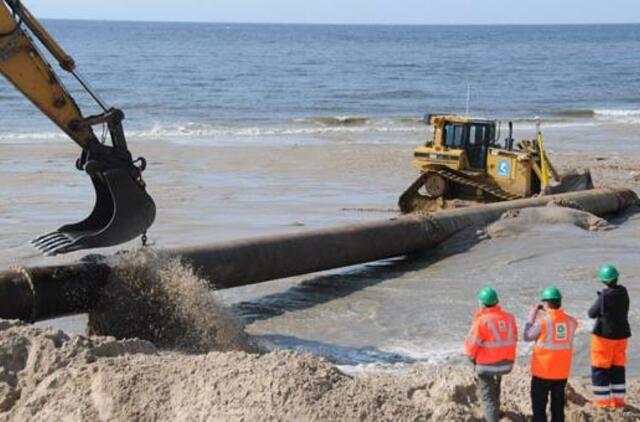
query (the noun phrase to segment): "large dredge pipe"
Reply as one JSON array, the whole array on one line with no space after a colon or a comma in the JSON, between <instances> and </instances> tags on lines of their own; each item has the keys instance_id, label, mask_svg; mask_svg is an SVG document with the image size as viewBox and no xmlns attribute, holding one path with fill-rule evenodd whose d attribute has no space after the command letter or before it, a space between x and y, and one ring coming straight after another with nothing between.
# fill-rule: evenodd
<instances>
[{"instance_id":1,"label":"large dredge pipe","mask_svg":"<svg viewBox=\"0 0 640 422\"><path fill-rule=\"evenodd\" d=\"M543 206L553 201L576 207L600 216L617 213L638 202L637 194L627 189L598 189L593 190L533 198L439 212L427 215L409 215L388 220L282 235L270 236L192 247L170 249L165 252L190 262L199 273L214 281L217 288L228 288L379 260L408 254L433 247L463 229L474 226L484 226L496 220L506 211L530 207ZM35 321L90 310L96 302L101 288L106 282L111 269L105 264L78 264L70 266L46 267L0 273L0 317Z\"/></svg>"}]
</instances>

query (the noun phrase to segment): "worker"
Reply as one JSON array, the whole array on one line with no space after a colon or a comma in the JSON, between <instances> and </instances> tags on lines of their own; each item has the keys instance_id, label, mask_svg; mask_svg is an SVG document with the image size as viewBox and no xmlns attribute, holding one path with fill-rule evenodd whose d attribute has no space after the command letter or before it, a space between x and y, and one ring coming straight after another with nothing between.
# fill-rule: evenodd
<instances>
[{"instance_id":1,"label":"worker","mask_svg":"<svg viewBox=\"0 0 640 422\"><path fill-rule=\"evenodd\" d=\"M474 365L477 378L477 384L485 418L489 422L499 422L500 404L500 395L502 376L512 371L515 360L517 337L517 326L515 317L511 314L502 310L499 304L498 293L492 288L488 287L479 291L476 297L481 307L477 311L465 344L465 353Z\"/></svg>"},{"instance_id":2,"label":"worker","mask_svg":"<svg viewBox=\"0 0 640 422\"><path fill-rule=\"evenodd\" d=\"M532 379L531 384L531 397L534 422L547 422L546 410L549 396L551 396L551 408L552 422L564 422L565 390L571 369L573 349L573 341L578 324L576 319L566 314L562 308L562 295L557 287L548 287L542 291L540 298L542 303L532 308L529 320L525 325L524 334L524 340L534 342L531 364Z\"/></svg>"},{"instance_id":3,"label":"worker","mask_svg":"<svg viewBox=\"0 0 640 422\"><path fill-rule=\"evenodd\" d=\"M598 292L598 296L595 302L588 311L588 317L596 319L591 338L591 353L592 381L594 396L594 406L601 407L621 408L625 406L625 373L626 355L628 339L631 335L630 326L628 320L629 305L630 301L628 293L625 287L618 284L619 273L615 266L607 264L600 269L598 276L599 281L605 284L606 288Z\"/></svg>"}]
</instances>

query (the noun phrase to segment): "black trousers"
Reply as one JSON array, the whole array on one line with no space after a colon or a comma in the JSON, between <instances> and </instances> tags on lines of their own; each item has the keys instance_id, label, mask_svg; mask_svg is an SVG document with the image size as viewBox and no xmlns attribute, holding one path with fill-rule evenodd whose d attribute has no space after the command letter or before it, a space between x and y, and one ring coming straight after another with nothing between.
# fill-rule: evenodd
<instances>
[{"instance_id":1,"label":"black trousers","mask_svg":"<svg viewBox=\"0 0 640 422\"><path fill-rule=\"evenodd\" d=\"M536 377L532 377L531 384L531 398L534 422L547 422L547 418L546 411L549 395L551 396L551 422L564 422L565 391L567 380L548 380Z\"/></svg>"}]
</instances>

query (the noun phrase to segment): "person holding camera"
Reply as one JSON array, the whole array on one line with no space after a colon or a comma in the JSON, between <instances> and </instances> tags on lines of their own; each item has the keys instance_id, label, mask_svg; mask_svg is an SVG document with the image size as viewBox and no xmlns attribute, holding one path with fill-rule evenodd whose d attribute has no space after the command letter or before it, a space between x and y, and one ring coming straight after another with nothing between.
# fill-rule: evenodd
<instances>
[{"instance_id":1,"label":"person holding camera","mask_svg":"<svg viewBox=\"0 0 640 422\"><path fill-rule=\"evenodd\" d=\"M532 309L529 320L525 325L524 334L524 341L534 342L531 364L532 379L531 384L531 397L534 422L547 422L546 410L550 395L551 398L551 412L552 422L564 422L565 390L571 369L573 350L573 342L578 325L577 320L562 310L562 296L560 290L555 287L548 287L542 291L540 298L542 303Z\"/></svg>"}]
</instances>

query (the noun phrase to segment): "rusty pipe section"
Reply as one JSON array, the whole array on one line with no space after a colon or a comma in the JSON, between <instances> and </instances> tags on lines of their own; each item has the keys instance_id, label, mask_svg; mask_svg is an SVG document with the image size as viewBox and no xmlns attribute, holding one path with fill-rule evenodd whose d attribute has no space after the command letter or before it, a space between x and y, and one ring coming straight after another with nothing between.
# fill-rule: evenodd
<instances>
[{"instance_id":1,"label":"rusty pipe section","mask_svg":"<svg viewBox=\"0 0 640 422\"><path fill-rule=\"evenodd\" d=\"M91 310L97 302L101 290L108 278L111 270L108 265L94 263L61 266L26 268L17 268L4 272L0 272L0 318L9 319L18 319L29 322L33 322L71 314L87 312Z\"/></svg>"},{"instance_id":2,"label":"rusty pipe section","mask_svg":"<svg viewBox=\"0 0 640 422\"><path fill-rule=\"evenodd\" d=\"M553 200L591 212L599 216L605 216L625 209L639 199L634 192L626 189L605 189L539 197L443 211L427 215L409 215L388 220L288 234L241 240L215 244L173 249L168 251L175 256L181 256L217 285L226 288L326 270L404 255L434 247L461 230L472 226L483 227L495 221L506 211L522 208L544 206Z\"/></svg>"},{"instance_id":3,"label":"rusty pipe section","mask_svg":"<svg viewBox=\"0 0 640 422\"><path fill-rule=\"evenodd\" d=\"M228 288L348 266L409 254L434 247L459 231L472 226L482 227L495 221L506 211L530 207L544 206L553 201L576 207L600 216L616 213L640 202L636 194L628 189L601 189L540 197L444 211L426 215L409 215L382 221L363 223L291 234L260 237L200 246L170 249L165 252L191 263L198 272L213 281L217 288ZM105 264L87 263L68 266L34 268L0 273L0 317L36 321L90 310L97 300L101 289L107 281L111 269Z\"/></svg>"}]
</instances>

